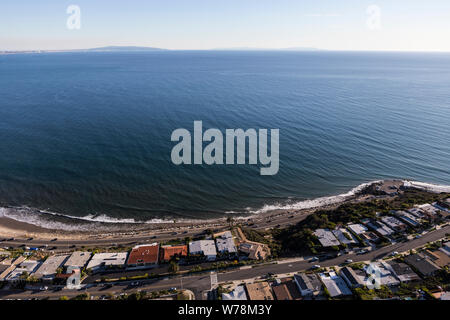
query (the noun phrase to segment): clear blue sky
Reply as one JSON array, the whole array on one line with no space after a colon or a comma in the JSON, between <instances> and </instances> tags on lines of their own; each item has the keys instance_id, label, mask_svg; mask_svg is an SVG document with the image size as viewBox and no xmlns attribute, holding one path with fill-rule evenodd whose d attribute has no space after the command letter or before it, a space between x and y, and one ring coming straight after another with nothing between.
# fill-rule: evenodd
<instances>
[{"instance_id":1,"label":"clear blue sky","mask_svg":"<svg viewBox=\"0 0 450 320\"><path fill-rule=\"evenodd\" d=\"M396 50L419 51L450 51L450 0L316 0L312 1L292 0L105 0L17 0L11 1L3 0L0 5L0 50L56 49L84 48L111 45L128 45L149 46L173 49L202 49L236 47L275 48L298 47L312 47L334 50ZM81 10L81 30L70 30L65 26L69 15L65 12L70 4L78 5ZM377 5L381 10L380 29L372 29L367 26L368 15L366 11L369 5Z\"/></svg>"}]
</instances>

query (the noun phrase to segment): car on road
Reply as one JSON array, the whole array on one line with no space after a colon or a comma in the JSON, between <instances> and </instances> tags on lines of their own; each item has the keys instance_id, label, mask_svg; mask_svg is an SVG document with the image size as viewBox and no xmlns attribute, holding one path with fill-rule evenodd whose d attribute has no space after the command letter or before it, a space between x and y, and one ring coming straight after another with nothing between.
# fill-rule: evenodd
<instances>
[{"instance_id":1,"label":"car on road","mask_svg":"<svg viewBox=\"0 0 450 320\"><path fill-rule=\"evenodd\" d=\"M349 263L353 263L353 260L352 259L348 259L344 262Z\"/></svg>"},{"instance_id":2,"label":"car on road","mask_svg":"<svg viewBox=\"0 0 450 320\"><path fill-rule=\"evenodd\" d=\"M42 291L47 291L48 289L48 287L46 286L41 286L39 290Z\"/></svg>"},{"instance_id":3,"label":"car on road","mask_svg":"<svg viewBox=\"0 0 450 320\"><path fill-rule=\"evenodd\" d=\"M399 252L395 251L394 250L391 254L391 256L395 256L399 254Z\"/></svg>"},{"instance_id":4,"label":"car on road","mask_svg":"<svg viewBox=\"0 0 450 320\"><path fill-rule=\"evenodd\" d=\"M51 241L53 242L58 240L58 238L53 238Z\"/></svg>"},{"instance_id":5,"label":"car on road","mask_svg":"<svg viewBox=\"0 0 450 320\"><path fill-rule=\"evenodd\" d=\"M140 285L141 284L137 281L135 281L131 283L130 286L136 287Z\"/></svg>"},{"instance_id":6,"label":"car on road","mask_svg":"<svg viewBox=\"0 0 450 320\"><path fill-rule=\"evenodd\" d=\"M310 261L310 262L314 262L319 260L320 259L316 256L315 256L311 258Z\"/></svg>"},{"instance_id":7,"label":"car on road","mask_svg":"<svg viewBox=\"0 0 450 320\"><path fill-rule=\"evenodd\" d=\"M322 267L319 265L314 265L309 269L314 270L319 269Z\"/></svg>"}]
</instances>

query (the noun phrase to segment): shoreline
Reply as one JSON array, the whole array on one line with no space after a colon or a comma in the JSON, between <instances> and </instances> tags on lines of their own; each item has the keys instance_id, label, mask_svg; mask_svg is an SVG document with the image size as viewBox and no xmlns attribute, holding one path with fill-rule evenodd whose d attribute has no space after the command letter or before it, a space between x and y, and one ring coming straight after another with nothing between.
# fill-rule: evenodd
<instances>
[{"instance_id":1,"label":"shoreline","mask_svg":"<svg viewBox=\"0 0 450 320\"><path fill-rule=\"evenodd\" d=\"M24 238L32 238L45 240L57 238L62 240L109 239L119 239L125 237L129 239L172 232L180 231L186 233L187 229L190 233L225 227L229 224L226 217L208 220L204 220L173 222L141 223L107 223L93 222L87 230L67 230L44 227L34 224L16 220L9 217L0 216L0 236L9 238L13 237ZM264 211L245 217L237 217L232 220L245 224L266 224L269 228L279 222L279 225L295 222L299 222L311 214L318 210L327 210L335 208L345 203L354 202L367 201L374 198L374 194L366 194L363 191L372 186L377 185L384 190L388 190L393 187L397 189L404 185L405 180L382 180L363 184L353 189L346 194L336 196L317 198L327 200L331 199L328 204L326 201L320 205L307 208L295 208L295 206L287 206L276 209ZM391 197L386 195L387 198Z\"/></svg>"}]
</instances>

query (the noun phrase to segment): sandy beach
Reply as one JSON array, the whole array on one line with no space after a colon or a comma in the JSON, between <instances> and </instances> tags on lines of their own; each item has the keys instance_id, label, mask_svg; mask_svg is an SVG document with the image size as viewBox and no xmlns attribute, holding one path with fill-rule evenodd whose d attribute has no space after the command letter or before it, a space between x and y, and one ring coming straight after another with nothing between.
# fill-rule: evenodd
<instances>
[{"instance_id":1,"label":"sandy beach","mask_svg":"<svg viewBox=\"0 0 450 320\"><path fill-rule=\"evenodd\" d=\"M170 232L182 233L188 230L192 233L193 231L199 232L208 229L214 229L228 226L227 217L209 220L186 222L139 224L118 224L112 225L96 223L88 230L73 230L51 229L20 221L5 217L0 217L0 236L7 238L13 237L16 238L52 239L57 238L61 240L110 239L131 238L153 235ZM234 219L235 223L250 224L258 224L258 229L263 229L267 227L281 226L302 220L309 215L320 209L332 209L346 202L365 201L372 199L374 195L362 194L356 194L336 203L326 204L317 207L295 210L297 209L284 209L272 210L247 217L239 217ZM391 180L382 182L381 188L388 190L391 186L400 187L401 183L396 180Z\"/></svg>"}]
</instances>

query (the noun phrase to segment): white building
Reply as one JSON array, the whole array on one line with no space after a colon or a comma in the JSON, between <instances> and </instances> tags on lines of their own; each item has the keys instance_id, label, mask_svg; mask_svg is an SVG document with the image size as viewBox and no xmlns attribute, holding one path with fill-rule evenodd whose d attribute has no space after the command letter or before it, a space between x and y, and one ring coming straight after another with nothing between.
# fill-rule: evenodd
<instances>
[{"instance_id":1,"label":"white building","mask_svg":"<svg viewBox=\"0 0 450 320\"><path fill-rule=\"evenodd\" d=\"M391 267L384 262L373 262L372 264L371 262L372 269L379 271L379 277L380 285L391 286L396 286L400 284L400 282L396 277L391 271ZM368 276L372 276L367 272L369 265L366 265L364 268Z\"/></svg>"},{"instance_id":2,"label":"white building","mask_svg":"<svg viewBox=\"0 0 450 320\"><path fill-rule=\"evenodd\" d=\"M51 256L46 259L36 271L35 270L34 276L38 278L53 279L57 272L58 268L61 268L66 260L68 259L69 255L62 255L58 256Z\"/></svg>"},{"instance_id":3,"label":"white building","mask_svg":"<svg viewBox=\"0 0 450 320\"><path fill-rule=\"evenodd\" d=\"M352 291L349 289L344 280L344 279L339 276L334 272L329 272L327 273L320 273L319 275L322 282L327 289L331 297L343 296L348 295L352 295Z\"/></svg>"},{"instance_id":4,"label":"white building","mask_svg":"<svg viewBox=\"0 0 450 320\"><path fill-rule=\"evenodd\" d=\"M314 273L309 274L303 273L299 273L301 274L294 274L294 280L302 296L310 296L317 295L321 292L322 288L322 284L318 278Z\"/></svg>"},{"instance_id":5,"label":"white building","mask_svg":"<svg viewBox=\"0 0 450 320\"><path fill-rule=\"evenodd\" d=\"M97 270L97 269L110 266L122 266L124 265L127 258L128 253L126 252L118 252L114 253L98 253L93 256L89 262L87 266L87 269Z\"/></svg>"},{"instance_id":6,"label":"white building","mask_svg":"<svg viewBox=\"0 0 450 320\"><path fill-rule=\"evenodd\" d=\"M34 271L36 271L40 264L40 262L33 260L26 260L18 265L15 270L10 273L6 278L7 281L14 281L19 280L21 275L25 272L29 275L32 275Z\"/></svg>"},{"instance_id":7,"label":"white building","mask_svg":"<svg viewBox=\"0 0 450 320\"><path fill-rule=\"evenodd\" d=\"M202 254L206 256L207 260L212 261L216 259L217 253L215 244L214 240L197 240L199 241L194 241L189 243L189 250L190 254Z\"/></svg>"},{"instance_id":8,"label":"white building","mask_svg":"<svg viewBox=\"0 0 450 320\"><path fill-rule=\"evenodd\" d=\"M65 262L64 266L68 269L68 273L71 273L73 269L78 269L76 268L82 269L86 264L90 258L92 253L88 252L83 252L77 251L72 253L72 254L66 262Z\"/></svg>"},{"instance_id":9,"label":"white building","mask_svg":"<svg viewBox=\"0 0 450 320\"><path fill-rule=\"evenodd\" d=\"M231 254L237 253L237 248L236 248L232 234L230 231L228 231L223 233L223 234L216 238L217 251L221 253L233 253Z\"/></svg>"},{"instance_id":10,"label":"white building","mask_svg":"<svg viewBox=\"0 0 450 320\"><path fill-rule=\"evenodd\" d=\"M364 225L360 224L351 224L347 226L348 229L355 234L358 235L362 234L368 231L368 230Z\"/></svg>"},{"instance_id":11,"label":"white building","mask_svg":"<svg viewBox=\"0 0 450 320\"><path fill-rule=\"evenodd\" d=\"M242 285L238 286L235 289L229 293L223 293L222 296L222 300L248 300L247 297L244 286L240 286Z\"/></svg>"},{"instance_id":12,"label":"white building","mask_svg":"<svg viewBox=\"0 0 450 320\"><path fill-rule=\"evenodd\" d=\"M315 230L314 234L318 239L322 246L325 247L337 246L340 244L339 242L331 231L327 229L318 229L316 230Z\"/></svg>"},{"instance_id":13,"label":"white building","mask_svg":"<svg viewBox=\"0 0 450 320\"><path fill-rule=\"evenodd\" d=\"M348 245L357 243L357 242L356 238L345 229L344 228L340 228L332 231L333 235L337 238L340 243Z\"/></svg>"}]
</instances>

